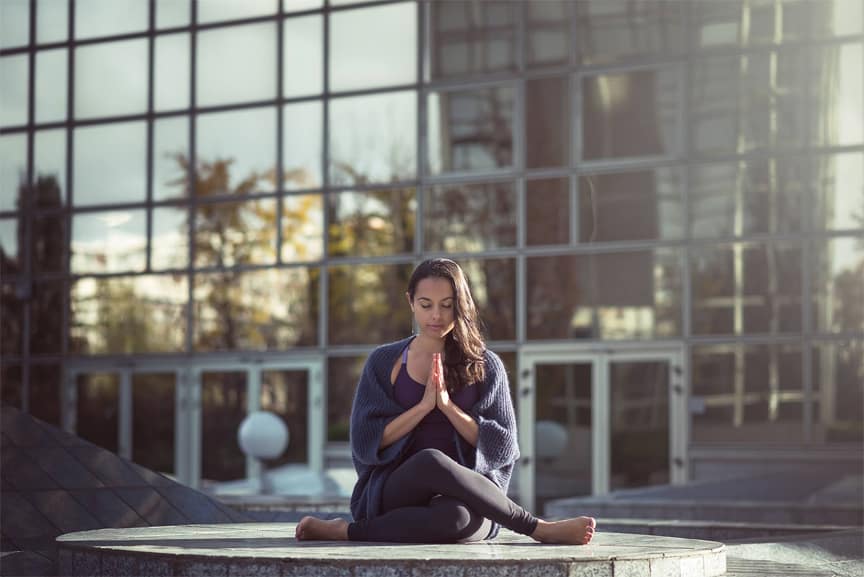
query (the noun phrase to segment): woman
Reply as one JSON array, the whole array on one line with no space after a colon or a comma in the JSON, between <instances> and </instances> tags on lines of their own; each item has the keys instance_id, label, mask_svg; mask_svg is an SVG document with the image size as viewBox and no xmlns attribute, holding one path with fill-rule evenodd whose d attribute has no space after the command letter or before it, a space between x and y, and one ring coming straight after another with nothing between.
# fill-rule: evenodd
<instances>
[{"instance_id":1,"label":"woman","mask_svg":"<svg viewBox=\"0 0 864 577\"><path fill-rule=\"evenodd\" d=\"M359 477L350 502L354 522L303 517L296 529L297 540L338 540L437 543L476 541L496 536L500 525L546 543L586 544L594 535L595 519L582 517L555 522L540 520L505 496L514 466L519 456L514 412L505 370L498 356L486 349L479 330L476 309L463 271L450 259L431 259L420 264L412 274L406 295L419 331L415 336L377 348L368 358L355 394L351 419L352 458Z\"/></svg>"}]
</instances>

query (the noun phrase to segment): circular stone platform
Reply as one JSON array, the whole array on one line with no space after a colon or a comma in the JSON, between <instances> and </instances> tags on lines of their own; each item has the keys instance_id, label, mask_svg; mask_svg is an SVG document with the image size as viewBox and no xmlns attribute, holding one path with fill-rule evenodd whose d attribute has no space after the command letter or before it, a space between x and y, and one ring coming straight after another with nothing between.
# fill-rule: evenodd
<instances>
[{"instance_id":1,"label":"circular stone platform","mask_svg":"<svg viewBox=\"0 0 864 577\"><path fill-rule=\"evenodd\" d=\"M60 575L127 576L135 575L222 576L248 575L281 577L308 576L372 577L407 576L488 577L520 576L567 577L583 576L600 577L648 576L712 577L725 574L726 554L724 545L716 542L633 534L603 533L601 527L591 544L583 546L544 545L506 530L493 541L466 544L420 545L318 541L294 541L295 523L248 523L243 524L191 525L100 530L71 533L58 537Z\"/></svg>"}]
</instances>

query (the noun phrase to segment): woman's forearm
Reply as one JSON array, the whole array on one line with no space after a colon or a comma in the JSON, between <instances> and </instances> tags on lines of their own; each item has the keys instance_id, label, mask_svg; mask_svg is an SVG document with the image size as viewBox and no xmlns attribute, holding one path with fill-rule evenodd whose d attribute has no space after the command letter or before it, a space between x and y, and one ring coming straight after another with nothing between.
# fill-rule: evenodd
<instances>
[{"instance_id":1,"label":"woman's forearm","mask_svg":"<svg viewBox=\"0 0 864 577\"><path fill-rule=\"evenodd\" d=\"M424 408L421 404L417 404L399 415L385 426L379 447L379 450L383 449L399 440L415 428L418 424L430 411Z\"/></svg>"},{"instance_id":2,"label":"woman's forearm","mask_svg":"<svg viewBox=\"0 0 864 577\"><path fill-rule=\"evenodd\" d=\"M463 438L474 447L477 446L479 434L479 426L475 420L455 403L451 402L446 407L442 408L442 411L454 427L459 434Z\"/></svg>"}]
</instances>

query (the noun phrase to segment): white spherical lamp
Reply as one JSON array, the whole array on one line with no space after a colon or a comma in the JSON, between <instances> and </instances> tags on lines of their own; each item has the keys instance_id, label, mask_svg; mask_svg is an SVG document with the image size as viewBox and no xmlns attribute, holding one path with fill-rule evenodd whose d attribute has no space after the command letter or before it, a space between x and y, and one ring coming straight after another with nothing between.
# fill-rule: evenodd
<instances>
[{"instance_id":1,"label":"white spherical lamp","mask_svg":"<svg viewBox=\"0 0 864 577\"><path fill-rule=\"evenodd\" d=\"M561 456L564 452L567 446L568 440L568 436L566 428L556 421L542 420L535 423L535 442L537 457L541 459L555 459Z\"/></svg>"},{"instance_id":2,"label":"white spherical lamp","mask_svg":"<svg viewBox=\"0 0 864 577\"><path fill-rule=\"evenodd\" d=\"M272 459L280 457L287 446L289 439L289 431L283 420L273 413L266 411L257 411L249 414L243 421L238 431L238 442L243 452L252 457L259 459Z\"/></svg>"}]
</instances>

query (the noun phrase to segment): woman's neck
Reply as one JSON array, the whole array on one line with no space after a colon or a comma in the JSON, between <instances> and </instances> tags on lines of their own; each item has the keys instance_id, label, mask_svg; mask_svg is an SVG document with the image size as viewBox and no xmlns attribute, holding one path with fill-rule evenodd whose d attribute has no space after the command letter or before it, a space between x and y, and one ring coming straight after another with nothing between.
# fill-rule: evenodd
<instances>
[{"instance_id":1,"label":"woman's neck","mask_svg":"<svg viewBox=\"0 0 864 577\"><path fill-rule=\"evenodd\" d=\"M415 352L428 353L426 354L440 353L444 351L444 339L439 339L427 337L422 334L418 334L412 343L412 347Z\"/></svg>"}]
</instances>

